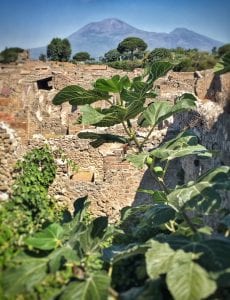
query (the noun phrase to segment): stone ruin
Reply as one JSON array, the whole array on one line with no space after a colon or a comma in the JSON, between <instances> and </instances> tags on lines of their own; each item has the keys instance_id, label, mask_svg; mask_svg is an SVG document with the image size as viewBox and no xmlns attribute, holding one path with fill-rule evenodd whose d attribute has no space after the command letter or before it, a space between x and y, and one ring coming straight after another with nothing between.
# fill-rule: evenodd
<instances>
[{"instance_id":1,"label":"stone ruin","mask_svg":"<svg viewBox=\"0 0 230 300\"><path fill-rule=\"evenodd\" d=\"M147 171L139 170L133 167L124 160L125 152L121 145L115 143L105 144L96 149L91 146L87 140L82 140L77 137L77 132L89 129L81 125L73 124L79 113L79 110L67 104L60 106L52 106L52 100L55 94L62 88L71 84L77 84L89 89L92 82L101 77L107 78L117 74L133 77L141 74L142 70L136 70L132 72L126 72L110 68L104 65L76 65L65 63L27 61L22 64L12 65L0 65L0 155L1 160L0 179L0 200L8 200L10 193L10 187L14 178L13 168L14 162L30 149L47 144L55 151L62 150L65 155L64 159L57 159L58 169L55 181L50 188L50 193L58 202L65 203L71 207L74 200L87 194L92 203L91 208L92 212L97 215L109 215L112 220L117 218L120 209L125 206L136 204L150 200L149 195L137 192L137 188L151 188L155 187ZM224 164L230 165L230 73L215 77L211 69L200 72L189 72L183 73L169 72L166 77L160 79L156 82L159 98L174 101L177 96L189 91L198 97L197 111L179 114L175 119L171 119L153 132L152 140L149 146L156 147L168 136L173 136L178 129L185 128L193 128L203 145L212 150L217 150L221 153L217 158L202 161L192 157L172 162L167 181L173 187L177 182L195 179L201 173L212 167ZM66 157L72 160L78 167L77 172L68 165ZM118 125L110 129L119 134L123 133ZM102 107L106 104L102 101L98 104ZM225 204L229 207L228 200Z\"/></svg>"}]
</instances>

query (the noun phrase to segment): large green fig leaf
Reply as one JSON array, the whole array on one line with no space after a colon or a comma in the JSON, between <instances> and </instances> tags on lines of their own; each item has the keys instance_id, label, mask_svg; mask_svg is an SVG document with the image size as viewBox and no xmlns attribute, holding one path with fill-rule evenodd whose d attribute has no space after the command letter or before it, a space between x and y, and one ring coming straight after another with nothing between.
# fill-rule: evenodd
<instances>
[{"instance_id":1,"label":"large green fig leaf","mask_svg":"<svg viewBox=\"0 0 230 300\"><path fill-rule=\"evenodd\" d=\"M221 62L218 62L214 68L214 70L215 74L220 75L225 73L230 72L230 54L228 51L222 58L220 61Z\"/></svg>"},{"instance_id":2,"label":"large green fig leaf","mask_svg":"<svg viewBox=\"0 0 230 300\"><path fill-rule=\"evenodd\" d=\"M96 89L92 90L87 90L77 85L71 85L64 88L59 92L57 93L53 99L53 104L58 105L68 101L71 105L81 105L90 104L100 100L105 100L110 98L110 95L107 93Z\"/></svg>"},{"instance_id":3,"label":"large green fig leaf","mask_svg":"<svg viewBox=\"0 0 230 300\"><path fill-rule=\"evenodd\" d=\"M108 228L108 218L104 216L102 216L93 220L83 231L79 232L78 237L81 249L86 253L92 253L96 251L99 251L100 249L101 244L107 236L106 232Z\"/></svg>"},{"instance_id":4,"label":"large green fig leaf","mask_svg":"<svg viewBox=\"0 0 230 300\"><path fill-rule=\"evenodd\" d=\"M85 230L86 227L83 222L87 214L87 210L90 204L90 200L89 202L87 196L84 197L78 198L74 203L74 209L73 216L72 220L63 224L64 233L63 234L63 239L66 240L72 240L73 235L75 237L74 241L78 239L78 233Z\"/></svg>"},{"instance_id":5,"label":"large green fig leaf","mask_svg":"<svg viewBox=\"0 0 230 300\"><path fill-rule=\"evenodd\" d=\"M93 132L80 132L78 135L79 138L84 139L92 139L95 141L90 142L91 145L96 148L105 143L110 143L115 142L124 144L128 142L126 138L118 135L108 134L101 134Z\"/></svg>"},{"instance_id":6,"label":"large green fig leaf","mask_svg":"<svg viewBox=\"0 0 230 300\"><path fill-rule=\"evenodd\" d=\"M114 105L107 109L95 109L89 105L86 105L81 108L81 112L83 113L82 118L82 124L87 125L94 125L98 127L109 127L120 123L124 120L126 113L126 109L122 107Z\"/></svg>"},{"instance_id":7,"label":"large green fig leaf","mask_svg":"<svg viewBox=\"0 0 230 300\"><path fill-rule=\"evenodd\" d=\"M170 102L166 101L158 101L160 102L155 102L151 104L147 107L139 118L138 120L138 124L142 127L153 126L155 126L165 119L169 117L172 109L172 105Z\"/></svg>"},{"instance_id":8,"label":"large green fig leaf","mask_svg":"<svg viewBox=\"0 0 230 300\"><path fill-rule=\"evenodd\" d=\"M152 63L148 68L148 72L149 76L148 77L147 82L153 82L157 79L164 76L168 73L168 71L172 69L175 66L172 63L164 61L159 61Z\"/></svg>"},{"instance_id":9,"label":"large green fig leaf","mask_svg":"<svg viewBox=\"0 0 230 300\"><path fill-rule=\"evenodd\" d=\"M222 271L226 269L230 268L230 255L229 257L230 249L230 239L222 237L220 238L214 238L204 239L199 241L195 240L194 241L188 238L180 236L170 235L162 235L157 237L157 240L163 243L167 243L175 250L181 249L187 252L199 253L200 255L198 261L200 265L209 271Z\"/></svg>"},{"instance_id":10,"label":"large green fig leaf","mask_svg":"<svg viewBox=\"0 0 230 300\"><path fill-rule=\"evenodd\" d=\"M133 79L131 86L129 89L124 89L120 94L121 100L126 102L128 104L132 103L132 102L137 100L142 102L143 103L145 102L146 98L154 98L158 95L156 93L152 88L152 84L142 81L143 80L139 77Z\"/></svg>"},{"instance_id":11,"label":"large green fig leaf","mask_svg":"<svg viewBox=\"0 0 230 300\"><path fill-rule=\"evenodd\" d=\"M95 219L86 226L82 221L78 221L79 218L77 214L76 217L70 222L64 225L65 235L68 239L68 243L72 248L76 248L81 249L80 253L87 253L87 254L95 252L100 251L102 242L106 241L109 238L113 235L113 231L111 227L112 226L108 226L108 217L99 217Z\"/></svg>"},{"instance_id":12,"label":"large green fig leaf","mask_svg":"<svg viewBox=\"0 0 230 300\"><path fill-rule=\"evenodd\" d=\"M69 284L61 295L60 300L93 300L107 300L108 298L108 291L110 283L110 278L107 274L102 272L98 273L90 274L90 276L84 281L74 281Z\"/></svg>"},{"instance_id":13,"label":"large green fig leaf","mask_svg":"<svg viewBox=\"0 0 230 300\"><path fill-rule=\"evenodd\" d=\"M141 188L136 191L139 193L143 193L151 195L154 202L155 203L163 204L167 202L167 196L165 192L163 191L153 190L145 189L141 189Z\"/></svg>"},{"instance_id":14,"label":"large green fig leaf","mask_svg":"<svg viewBox=\"0 0 230 300\"><path fill-rule=\"evenodd\" d=\"M66 261L79 261L80 264L80 259L77 255L77 251L75 250L67 244L67 245L64 246L56 249L48 256L49 262L48 261L49 271L52 272L57 272L60 268L63 262L63 258Z\"/></svg>"},{"instance_id":15,"label":"large green fig leaf","mask_svg":"<svg viewBox=\"0 0 230 300\"><path fill-rule=\"evenodd\" d=\"M128 104L132 103L134 101L138 101L136 100L143 102L144 104L146 97L146 93L141 91L136 91L124 89L121 93L120 96L122 101L124 101Z\"/></svg>"},{"instance_id":16,"label":"large green fig leaf","mask_svg":"<svg viewBox=\"0 0 230 300\"><path fill-rule=\"evenodd\" d=\"M86 125L95 124L101 121L105 116L89 105L83 105L85 106L81 107L82 118L81 120L82 124Z\"/></svg>"},{"instance_id":17,"label":"large green fig leaf","mask_svg":"<svg viewBox=\"0 0 230 300\"><path fill-rule=\"evenodd\" d=\"M167 101L161 101L155 102L149 105L139 118L138 120L138 124L143 127L150 126L155 126L164 120L177 113L185 111L192 109L195 109L196 105L195 103L196 99L192 94L185 93L177 101L175 105L171 102Z\"/></svg>"},{"instance_id":18,"label":"large green fig leaf","mask_svg":"<svg viewBox=\"0 0 230 300\"><path fill-rule=\"evenodd\" d=\"M128 161L132 163L135 167L139 168L143 168L145 164L147 157L149 157L149 153L144 151L138 154L128 154L126 158Z\"/></svg>"},{"instance_id":19,"label":"large green fig leaf","mask_svg":"<svg viewBox=\"0 0 230 300\"><path fill-rule=\"evenodd\" d=\"M198 140L196 136L191 132L190 131L187 131L180 133L176 138L172 139L156 149L150 152L150 156L156 157L161 159L162 161L167 160L171 160L180 157L184 157L190 155L198 155L204 157L210 157L212 156L210 152L203 146L198 144Z\"/></svg>"},{"instance_id":20,"label":"large green fig leaf","mask_svg":"<svg viewBox=\"0 0 230 300\"><path fill-rule=\"evenodd\" d=\"M189 300L199 300L204 298L214 293L216 289L216 284L210 277L209 273L204 269L192 260L199 258L200 254L196 254L189 252L184 252L183 250L179 250L175 251L166 243L162 244L156 241L152 240L147 242L147 243L151 248L148 249L146 253L146 260L147 272L151 279L159 278L157 277L162 274L166 274L166 279L167 285L171 293L176 300L180 300L184 299Z\"/></svg>"},{"instance_id":21,"label":"large green fig leaf","mask_svg":"<svg viewBox=\"0 0 230 300\"><path fill-rule=\"evenodd\" d=\"M189 93L185 93L182 95L177 99L175 104L172 109L173 113L175 113L182 112L188 110L197 108L196 107L196 103L197 99L196 98L193 94Z\"/></svg>"},{"instance_id":22,"label":"large green fig leaf","mask_svg":"<svg viewBox=\"0 0 230 300\"><path fill-rule=\"evenodd\" d=\"M171 220L175 219L175 215L176 211L171 207L167 205L162 204L158 204L156 205L152 205L152 207L146 211L144 215L144 219L146 222L155 226L158 226L162 224L166 223Z\"/></svg>"},{"instance_id":23,"label":"large green fig leaf","mask_svg":"<svg viewBox=\"0 0 230 300\"><path fill-rule=\"evenodd\" d=\"M192 254L183 252L182 250L178 250L172 261L171 266L167 273L166 280L167 285L172 295L175 300L199 300L204 299L214 293L217 287L215 281L211 279L209 273L204 269L192 260Z\"/></svg>"},{"instance_id":24,"label":"large green fig leaf","mask_svg":"<svg viewBox=\"0 0 230 300\"><path fill-rule=\"evenodd\" d=\"M120 245L114 245L108 248L104 249L103 250L103 259L108 262L112 264L114 264L120 261L121 260L125 259L138 254L143 254L146 252L147 246L146 246L143 244L139 245L135 243L136 244Z\"/></svg>"},{"instance_id":25,"label":"large green fig leaf","mask_svg":"<svg viewBox=\"0 0 230 300\"><path fill-rule=\"evenodd\" d=\"M211 157L211 154L204 146L200 145L195 145L191 146L184 144L185 145L181 145L181 148L177 147L177 143L174 144L176 145L173 145L169 148L160 147L150 153L150 156L153 156L161 159L162 161L167 160L172 160L176 158L183 157L190 155L196 155L204 157Z\"/></svg>"},{"instance_id":26,"label":"large green fig leaf","mask_svg":"<svg viewBox=\"0 0 230 300\"><path fill-rule=\"evenodd\" d=\"M230 242L229 238L225 238L223 237L219 239L217 238L213 238L206 240L202 241L201 244L206 248L209 253L209 260L204 250L204 255L200 257L200 262L206 269L214 271L221 270L229 269L230 267L230 254L229 256L230 250Z\"/></svg>"},{"instance_id":27,"label":"large green fig leaf","mask_svg":"<svg viewBox=\"0 0 230 300\"><path fill-rule=\"evenodd\" d=\"M209 171L205 174L198 178L197 182L187 184L182 187L176 189L170 193L167 197L169 203L178 209L187 205L191 206L205 214L208 214L219 207L221 202L221 197L218 191L223 190L230 189L230 168L226 166L222 166Z\"/></svg>"},{"instance_id":28,"label":"large green fig leaf","mask_svg":"<svg viewBox=\"0 0 230 300\"><path fill-rule=\"evenodd\" d=\"M156 241L152 240L146 243L148 244L146 245L150 246L145 255L146 257L146 262L147 272L150 278L154 279L158 278L159 275L167 273L170 269L172 260L175 254L175 251L169 247L170 246L166 243L160 243Z\"/></svg>"},{"instance_id":29,"label":"large green fig leaf","mask_svg":"<svg viewBox=\"0 0 230 300\"><path fill-rule=\"evenodd\" d=\"M130 289L124 292L123 292L119 295L119 299L122 300L163 300L164 298L162 291L162 284L161 280L147 280L144 286L137 287L133 287Z\"/></svg>"},{"instance_id":30,"label":"large green fig leaf","mask_svg":"<svg viewBox=\"0 0 230 300\"><path fill-rule=\"evenodd\" d=\"M43 250L51 250L60 246L62 237L63 235L63 229L61 225L55 223L48 226L48 227L41 231L37 233L36 233L32 236L27 238L25 241L26 244L35 248Z\"/></svg>"},{"instance_id":31,"label":"large green fig leaf","mask_svg":"<svg viewBox=\"0 0 230 300\"><path fill-rule=\"evenodd\" d=\"M145 212L152 207L152 204L140 204L142 205L134 206L127 206L122 208L120 214L121 212L121 221L128 220L126 219L134 217L135 219L135 215L141 215ZM167 198L166 199L167 201Z\"/></svg>"},{"instance_id":32,"label":"large green fig leaf","mask_svg":"<svg viewBox=\"0 0 230 300\"><path fill-rule=\"evenodd\" d=\"M230 229L230 214L226 215L223 219L220 220L220 224L225 226L226 228Z\"/></svg>"},{"instance_id":33,"label":"large green fig leaf","mask_svg":"<svg viewBox=\"0 0 230 300\"><path fill-rule=\"evenodd\" d=\"M137 99L133 101L126 107L126 113L124 119L126 120L134 118L144 110L144 101L140 100L141 99Z\"/></svg>"},{"instance_id":34,"label":"large green fig leaf","mask_svg":"<svg viewBox=\"0 0 230 300\"><path fill-rule=\"evenodd\" d=\"M115 75L110 79L99 79L94 83L95 88L101 91L108 92L119 93L125 88L129 87L130 85L130 81L128 77L129 76L120 77L119 75Z\"/></svg>"},{"instance_id":35,"label":"large green fig leaf","mask_svg":"<svg viewBox=\"0 0 230 300\"><path fill-rule=\"evenodd\" d=\"M21 293L26 291L30 291L33 287L35 285L41 282L46 275L47 267L47 258L37 258L25 257L21 265L10 268L4 271L3 284L4 294L11 299L17 299L12 296L17 296Z\"/></svg>"},{"instance_id":36,"label":"large green fig leaf","mask_svg":"<svg viewBox=\"0 0 230 300\"><path fill-rule=\"evenodd\" d=\"M116 124L119 124L124 121L135 117L141 112L142 112L144 108L143 107L144 103L141 101L137 99L129 104L126 108L121 106L118 106L114 105L107 109L95 109L89 105L86 105L81 108L82 115L80 119L79 119L82 124L87 125L94 125L98 127L107 127L112 126Z\"/></svg>"}]
</instances>

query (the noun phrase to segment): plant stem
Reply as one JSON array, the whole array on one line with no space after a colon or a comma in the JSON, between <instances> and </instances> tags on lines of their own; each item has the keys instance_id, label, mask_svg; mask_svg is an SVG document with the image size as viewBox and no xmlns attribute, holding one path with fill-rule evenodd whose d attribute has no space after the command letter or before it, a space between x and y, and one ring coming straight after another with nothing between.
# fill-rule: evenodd
<instances>
[{"instance_id":1,"label":"plant stem","mask_svg":"<svg viewBox=\"0 0 230 300\"><path fill-rule=\"evenodd\" d=\"M123 102L120 96L120 93L115 93L116 100L116 104L120 106L122 106Z\"/></svg>"},{"instance_id":2,"label":"plant stem","mask_svg":"<svg viewBox=\"0 0 230 300\"><path fill-rule=\"evenodd\" d=\"M122 124L125 131L128 136L129 136L130 140L132 140L135 142L136 148L137 146L139 153L141 150L139 142L136 137L135 132L134 134L130 128L127 128L126 124L125 124L123 120Z\"/></svg>"},{"instance_id":3,"label":"plant stem","mask_svg":"<svg viewBox=\"0 0 230 300\"><path fill-rule=\"evenodd\" d=\"M131 121L129 119L125 122L127 122L127 124L129 131L131 134L132 138L134 141L140 153L141 149L142 150L140 146L140 144L136 137L136 132L133 130Z\"/></svg>"},{"instance_id":4,"label":"plant stem","mask_svg":"<svg viewBox=\"0 0 230 300\"><path fill-rule=\"evenodd\" d=\"M169 193L169 191L164 182L163 179L161 181L154 172L153 170L152 172L152 164L149 168L150 172L151 175L158 184L163 191L168 195ZM189 218L184 210L181 207L180 212L181 212L184 219L193 232L193 233L197 233L197 230L194 225Z\"/></svg>"},{"instance_id":5,"label":"plant stem","mask_svg":"<svg viewBox=\"0 0 230 300\"><path fill-rule=\"evenodd\" d=\"M140 145L141 149L143 148L144 144L149 138L153 131L155 127L154 125L150 130L147 135L141 143Z\"/></svg>"},{"instance_id":6,"label":"plant stem","mask_svg":"<svg viewBox=\"0 0 230 300\"><path fill-rule=\"evenodd\" d=\"M113 298L114 299L118 299L119 294L113 289L114 288L109 287L109 293Z\"/></svg>"},{"instance_id":7,"label":"plant stem","mask_svg":"<svg viewBox=\"0 0 230 300\"><path fill-rule=\"evenodd\" d=\"M113 268L111 264L108 271L108 274L110 278L112 275Z\"/></svg>"},{"instance_id":8,"label":"plant stem","mask_svg":"<svg viewBox=\"0 0 230 300\"><path fill-rule=\"evenodd\" d=\"M163 191L167 194L169 194L169 190L168 189L162 180L159 179L152 169L152 164L149 168L150 172L151 175L158 184Z\"/></svg>"},{"instance_id":9,"label":"plant stem","mask_svg":"<svg viewBox=\"0 0 230 300\"><path fill-rule=\"evenodd\" d=\"M188 225L194 233L197 233L197 230L194 225L189 218L184 210L181 208L180 212L181 212L184 219L187 223Z\"/></svg>"},{"instance_id":10,"label":"plant stem","mask_svg":"<svg viewBox=\"0 0 230 300\"><path fill-rule=\"evenodd\" d=\"M169 166L170 161L168 160L167 159L164 169L162 179L164 179L168 168Z\"/></svg>"}]
</instances>

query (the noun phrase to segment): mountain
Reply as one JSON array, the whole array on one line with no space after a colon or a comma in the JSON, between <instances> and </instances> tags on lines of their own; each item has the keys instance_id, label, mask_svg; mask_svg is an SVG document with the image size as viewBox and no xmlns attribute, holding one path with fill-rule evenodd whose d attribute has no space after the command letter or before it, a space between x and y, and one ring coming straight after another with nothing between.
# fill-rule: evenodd
<instances>
[{"instance_id":1,"label":"mountain","mask_svg":"<svg viewBox=\"0 0 230 300\"><path fill-rule=\"evenodd\" d=\"M92 57L97 58L104 55L107 52L112 49L117 48L118 45L124 38L132 36L138 37L144 40L148 45L148 49L152 50L157 47L174 48L178 47L189 48L196 48L200 50L205 50L209 51L214 47L218 47L224 44L223 43L192 31L185 28L177 28L169 33L160 33L144 31L134 27L120 20L113 18L107 19L97 22L90 23L80 29L67 37L71 44L72 50L72 54L75 54L76 52L85 51L89 52ZM46 53L46 47L39 48L34 48L30 50L31 58L38 58L39 54Z\"/></svg>"}]
</instances>

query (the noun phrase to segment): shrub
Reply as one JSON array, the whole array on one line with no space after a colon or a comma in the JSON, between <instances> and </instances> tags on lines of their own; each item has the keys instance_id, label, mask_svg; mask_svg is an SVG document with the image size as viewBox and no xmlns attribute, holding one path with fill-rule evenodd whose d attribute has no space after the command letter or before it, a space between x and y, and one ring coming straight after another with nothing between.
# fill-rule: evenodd
<instances>
[{"instance_id":1,"label":"shrub","mask_svg":"<svg viewBox=\"0 0 230 300\"><path fill-rule=\"evenodd\" d=\"M134 61L128 60L125 60L121 61L117 61L108 63L109 66L116 69L121 69L127 71L132 71L137 68L142 68L143 66L142 61L140 60L132 60Z\"/></svg>"},{"instance_id":2,"label":"shrub","mask_svg":"<svg viewBox=\"0 0 230 300\"><path fill-rule=\"evenodd\" d=\"M5 63L9 63L17 61L18 57L18 54L23 52L24 50L24 49L16 47L12 47L14 48L7 48L0 53L0 62Z\"/></svg>"},{"instance_id":3,"label":"shrub","mask_svg":"<svg viewBox=\"0 0 230 300\"><path fill-rule=\"evenodd\" d=\"M1 241L0 246L1 260L0 265L4 265L7 264L13 254L17 252L23 245L24 238L27 234L32 233L59 218L59 210L55 206L53 199L48 194L48 189L55 177L56 171L56 166L51 152L46 146L45 148L35 149L25 155L22 160L16 164L17 177L13 186L13 191L10 200L4 204L1 204L0 212L1 228Z\"/></svg>"}]
</instances>

